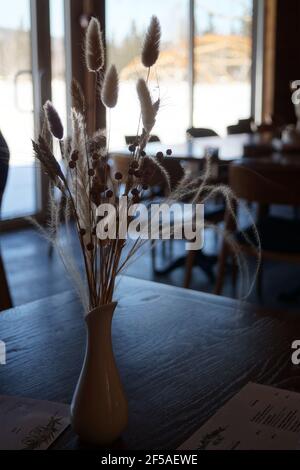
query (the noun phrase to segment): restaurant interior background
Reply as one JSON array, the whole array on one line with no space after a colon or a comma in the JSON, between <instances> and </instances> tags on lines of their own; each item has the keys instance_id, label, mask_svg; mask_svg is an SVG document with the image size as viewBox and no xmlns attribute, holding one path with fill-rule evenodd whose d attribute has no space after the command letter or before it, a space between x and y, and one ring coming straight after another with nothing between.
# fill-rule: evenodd
<instances>
[{"instance_id":1,"label":"restaurant interior background","mask_svg":"<svg viewBox=\"0 0 300 470\"><path fill-rule=\"evenodd\" d=\"M63 268L57 256L31 226L26 217L33 216L45 221L47 214L47 185L43 184L44 177L34 161L30 139L37 135L41 126L41 106L47 99L51 99L62 117L65 126L70 133L70 117L67 110L70 105L70 80L74 75L87 90L89 80L84 71L78 49L90 16L97 15L105 32L106 49L109 62L115 63L120 74L120 98L117 108L112 112L111 149L122 149L125 145L125 136L135 134L136 121L127 118L128 112L138 115L138 101L135 95L134 79L142 73L138 60L143 35L152 14L158 15L163 31L160 57L151 84L153 94L161 94L161 108L154 132L164 147L175 147L188 140L187 128L211 129L222 139L230 132L253 133L254 127L246 124L250 117L258 125L272 121L280 129L296 120L290 85L299 75L297 20L300 6L297 1L286 2L279 0L254 1L250 0L195 1L183 0L152 1L110 0L105 2L52 0L13 0L1 6L3 13L0 20L0 99L1 103L0 128L10 150L9 175L3 198L1 216L1 257L13 304L17 305L65 290L67 281L61 274ZM266 260L263 267L263 279L259 299L255 288L248 300L263 302L277 307L292 308L298 304L298 264ZM186 274L184 265L163 274L176 257L185 256L183 243L174 242L158 248L155 270L153 266L150 250L128 269L127 275L183 286ZM211 275L207 275L195 262L189 286L197 290L214 292L217 262L213 263ZM208 229L205 234L204 253L218 257L222 240ZM243 142L237 133L231 149L224 151L235 159L243 156ZM284 216L297 219L298 208L285 206L280 208L272 207ZM225 142L204 140L198 155L207 147L221 147ZM226 273L223 294L233 296L229 272ZM192 172L200 171L197 162L186 162L183 154L181 163ZM99 108L99 122L105 125L105 111ZM230 127L239 123L243 124L235 129Z\"/></svg>"},{"instance_id":2,"label":"restaurant interior background","mask_svg":"<svg viewBox=\"0 0 300 470\"><path fill-rule=\"evenodd\" d=\"M61 408L67 428L70 402L83 405L75 420L96 422L97 413L107 398L106 421L98 418L101 436L86 441L109 445L121 432L127 449L177 448L238 392L260 397L270 392L276 402L273 388L264 389L264 385L300 392L299 368L291 358L294 341L299 340L300 272L300 77L300 0L0 0L0 385L0 410L7 412L5 398L48 400ZM159 18L162 32L159 59L149 72L150 108L160 99L160 108L143 157L155 156L161 178L131 191L132 200L162 201L166 195L166 180L172 189L196 183L194 190L206 183L201 197L211 196L204 206L204 247L200 250L186 250L186 241L172 238L148 244L128 266L120 283L114 283L117 271L112 263L99 269L103 278L112 272L113 283L102 305L97 291L86 312L88 320L96 307L114 306L112 297L119 301L113 323L113 347L120 375L115 368L109 329L94 328L102 338L96 343L97 360L103 360L93 378L98 388L97 377L112 366L112 381L103 380L99 407L93 387L80 403L80 387L75 390L82 363L85 341L82 308L59 254L35 225L49 229L49 200L69 210L67 192L61 197L49 184L49 178L35 158L31 143L47 130L43 106L50 99L61 117L66 139L72 134L71 108L75 101L70 89L75 77L86 98L85 115L89 137L96 128L108 128L109 151L99 157L96 139L85 141L84 152L91 152L87 176L98 183L97 164L115 172L111 188L122 188L123 178L143 178L142 166L128 159L141 149L136 138L139 116L145 126L136 87L137 80L148 73L141 63L141 49L151 16ZM119 101L108 112L84 60L85 37L95 16L101 23L107 63L115 63L119 76ZM97 230L90 227L90 243L85 244L86 231L72 212L70 241L68 224L61 223L62 242L85 273L88 281L102 293L101 279L92 278L99 251L106 254L114 242L91 241ZM51 140L47 152L62 164L61 154L71 146L59 137ZM66 177L59 172L60 183L73 180L79 152L75 148L69 154ZM293 409L283 421L297 437L300 431L300 418ZM58 448L79 448L71 430L57 444ZM271 434L267 445L279 449L283 440ZM114 193L102 184L101 194L110 199ZM117 431L108 436L113 422L121 419ZM11 436L0 428L0 444ZM73 430L82 438L83 432L72 419ZM31 433L20 445L33 446ZM89 209L94 203L92 190L88 187ZM129 405L120 391L119 374ZM110 391L117 389L117 400L111 400ZM90 266L82 253L92 253ZM209 446L210 433L200 445ZM289 437L285 443L293 449L295 444ZM242 420L242 412L228 413ZM82 244L75 242L76 227ZM180 202L190 202L186 192ZM252 419L264 419L260 412ZM296 398L286 393L282 399ZM245 437L243 444L252 447Z\"/></svg>"}]
</instances>

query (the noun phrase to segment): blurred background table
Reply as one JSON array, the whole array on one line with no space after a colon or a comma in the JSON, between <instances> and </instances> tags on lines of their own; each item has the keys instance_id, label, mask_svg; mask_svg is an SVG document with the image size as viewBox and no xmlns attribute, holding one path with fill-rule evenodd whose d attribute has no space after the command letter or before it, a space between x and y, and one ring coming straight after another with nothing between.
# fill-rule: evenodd
<instances>
[{"instance_id":1,"label":"blurred background table","mask_svg":"<svg viewBox=\"0 0 300 470\"><path fill-rule=\"evenodd\" d=\"M159 151L164 151L171 147L172 150L172 157L182 160L200 160L204 158L206 150L209 148L219 148L219 160L229 161L238 159L242 157L244 152L244 146L255 142L258 138L253 134L237 134L224 137L215 136L211 137L192 138L181 144L167 145L160 142L152 142L147 144L147 150L149 154L154 155ZM130 154L127 147L117 149L112 149L111 154L117 154L127 156ZM266 144L268 144L270 140L266 139Z\"/></svg>"}]
</instances>

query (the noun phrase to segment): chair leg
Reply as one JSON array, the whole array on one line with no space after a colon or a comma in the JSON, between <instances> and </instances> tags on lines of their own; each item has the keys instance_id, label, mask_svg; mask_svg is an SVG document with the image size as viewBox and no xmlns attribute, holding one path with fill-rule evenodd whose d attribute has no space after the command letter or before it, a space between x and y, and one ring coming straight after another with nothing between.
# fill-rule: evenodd
<instances>
[{"instance_id":1,"label":"chair leg","mask_svg":"<svg viewBox=\"0 0 300 470\"><path fill-rule=\"evenodd\" d=\"M222 292L224 282L227 258L229 254L229 250L227 245L228 244L224 243L219 256L218 265L218 269L215 287L213 292L217 295L220 295Z\"/></svg>"},{"instance_id":2,"label":"chair leg","mask_svg":"<svg viewBox=\"0 0 300 470\"><path fill-rule=\"evenodd\" d=\"M0 284L1 288L0 299L0 311L8 309L13 307L12 301L6 276L5 270L2 259L1 254L0 255Z\"/></svg>"},{"instance_id":3,"label":"chair leg","mask_svg":"<svg viewBox=\"0 0 300 470\"><path fill-rule=\"evenodd\" d=\"M185 288L189 288L192 274L192 271L194 264L196 253L196 251L190 250L187 255L186 258L185 270L184 285Z\"/></svg>"}]
</instances>

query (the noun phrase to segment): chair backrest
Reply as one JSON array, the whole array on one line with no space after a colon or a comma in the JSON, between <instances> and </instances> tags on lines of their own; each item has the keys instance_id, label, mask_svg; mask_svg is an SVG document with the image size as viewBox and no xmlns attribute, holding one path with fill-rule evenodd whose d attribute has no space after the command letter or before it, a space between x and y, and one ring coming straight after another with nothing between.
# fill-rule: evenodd
<instances>
[{"instance_id":1,"label":"chair backrest","mask_svg":"<svg viewBox=\"0 0 300 470\"><path fill-rule=\"evenodd\" d=\"M192 127L186 130L187 135L194 138L211 137L218 136L218 135L214 130L206 128L198 128Z\"/></svg>"},{"instance_id":2,"label":"chair backrest","mask_svg":"<svg viewBox=\"0 0 300 470\"><path fill-rule=\"evenodd\" d=\"M1 208L2 200L7 180L8 173L9 159L9 150L6 142L0 130L0 214L1 212Z\"/></svg>"},{"instance_id":3,"label":"chair backrest","mask_svg":"<svg viewBox=\"0 0 300 470\"><path fill-rule=\"evenodd\" d=\"M248 162L238 162L230 164L229 173L229 185L237 198L252 202L269 205L273 204L284 205L300 205L300 167L285 167L279 164L265 163L262 164L252 160Z\"/></svg>"},{"instance_id":4,"label":"chair backrest","mask_svg":"<svg viewBox=\"0 0 300 470\"><path fill-rule=\"evenodd\" d=\"M137 139L137 136L135 135L126 135L125 138L126 145L130 145L136 143ZM160 140L158 136L156 135L151 135L149 138L149 143L154 142L160 142Z\"/></svg>"},{"instance_id":5,"label":"chair backrest","mask_svg":"<svg viewBox=\"0 0 300 470\"><path fill-rule=\"evenodd\" d=\"M227 134L230 135L245 133L251 133L253 132L252 127L252 123L254 122L252 118L247 118L249 119L240 119L237 124L228 126L227 129Z\"/></svg>"}]
</instances>

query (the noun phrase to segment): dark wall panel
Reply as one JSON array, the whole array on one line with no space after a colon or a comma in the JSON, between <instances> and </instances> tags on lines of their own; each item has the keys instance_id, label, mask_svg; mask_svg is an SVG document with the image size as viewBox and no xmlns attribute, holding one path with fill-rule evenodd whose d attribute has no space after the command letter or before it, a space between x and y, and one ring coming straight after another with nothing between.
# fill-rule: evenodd
<instances>
[{"instance_id":1,"label":"dark wall panel","mask_svg":"<svg viewBox=\"0 0 300 470\"><path fill-rule=\"evenodd\" d=\"M293 105L291 99L291 93L289 85L292 80L300 79L300 0L277 0L277 12L276 43L275 70L274 78L275 82L274 91L274 113L276 117L285 123L290 123L295 121L295 115Z\"/></svg>"}]
</instances>

